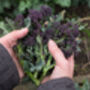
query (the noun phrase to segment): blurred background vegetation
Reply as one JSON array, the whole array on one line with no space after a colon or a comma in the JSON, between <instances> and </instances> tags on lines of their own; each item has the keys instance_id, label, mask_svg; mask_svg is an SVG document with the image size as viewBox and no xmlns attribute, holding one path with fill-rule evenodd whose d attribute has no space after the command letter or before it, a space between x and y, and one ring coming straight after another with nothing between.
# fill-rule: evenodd
<instances>
[{"instance_id":1,"label":"blurred background vegetation","mask_svg":"<svg viewBox=\"0 0 90 90\"><path fill-rule=\"evenodd\" d=\"M51 6L53 9L53 11L57 11L56 10L55 6L56 8L57 6L62 8L66 8L77 7L80 5L84 5L88 7L90 7L90 0L0 0L0 19L2 19L7 16L11 17L12 18L16 16L17 14L21 13L25 13L25 10L32 8L38 8L42 5L46 5L44 4Z\"/></svg>"}]
</instances>

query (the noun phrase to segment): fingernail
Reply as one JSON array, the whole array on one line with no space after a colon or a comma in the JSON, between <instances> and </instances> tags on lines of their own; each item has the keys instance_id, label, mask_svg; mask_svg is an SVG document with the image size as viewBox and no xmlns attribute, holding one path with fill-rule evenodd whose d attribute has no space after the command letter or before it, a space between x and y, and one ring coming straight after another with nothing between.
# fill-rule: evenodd
<instances>
[{"instance_id":1,"label":"fingernail","mask_svg":"<svg viewBox=\"0 0 90 90\"><path fill-rule=\"evenodd\" d=\"M28 31L28 28L22 28L21 31L23 32Z\"/></svg>"},{"instance_id":2,"label":"fingernail","mask_svg":"<svg viewBox=\"0 0 90 90\"><path fill-rule=\"evenodd\" d=\"M49 41L49 45L52 47L56 45L54 41L50 39Z\"/></svg>"}]
</instances>

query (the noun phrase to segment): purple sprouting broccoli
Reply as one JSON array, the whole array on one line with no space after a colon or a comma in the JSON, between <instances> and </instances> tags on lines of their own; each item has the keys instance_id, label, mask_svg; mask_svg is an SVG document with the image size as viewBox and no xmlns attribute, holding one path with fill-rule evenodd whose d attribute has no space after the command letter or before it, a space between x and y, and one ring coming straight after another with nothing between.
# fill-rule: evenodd
<instances>
[{"instance_id":1,"label":"purple sprouting broccoli","mask_svg":"<svg viewBox=\"0 0 90 90\"><path fill-rule=\"evenodd\" d=\"M17 15L15 19L15 23L17 26L18 27L23 27L24 23L24 16L22 14L18 14L20 15Z\"/></svg>"},{"instance_id":2,"label":"purple sprouting broccoli","mask_svg":"<svg viewBox=\"0 0 90 90\"><path fill-rule=\"evenodd\" d=\"M42 32L43 44L45 44L49 41L48 40L52 38L52 40L54 35L54 31L52 28L48 29L43 33Z\"/></svg>"},{"instance_id":3,"label":"purple sprouting broccoli","mask_svg":"<svg viewBox=\"0 0 90 90\"><path fill-rule=\"evenodd\" d=\"M23 44L26 46L33 46L35 43L35 37L31 36L27 37L23 42Z\"/></svg>"},{"instance_id":4,"label":"purple sprouting broccoli","mask_svg":"<svg viewBox=\"0 0 90 90\"><path fill-rule=\"evenodd\" d=\"M50 55L47 49L47 44L49 39L53 39L61 49L63 52L66 58L70 57L73 53L76 55L77 55L79 49L78 46L79 46L78 38L79 36L79 26L70 22L65 23L58 21L57 22L58 15L52 15L52 11L50 7L46 6L42 6L40 10L35 10L33 9L29 10L28 15L26 15L24 16L29 18L30 18L31 24L30 30L28 34L25 38L22 39L20 45L23 46L18 48L22 48L20 50L20 53L22 50L21 56L19 53L20 57L24 57L23 58L27 64L25 62L25 67L29 67L28 68L27 70L25 69L26 72L30 72L30 74L27 73L27 75L31 76L32 82L33 81L38 85L37 82L40 78L40 80L42 79L41 76L45 75L45 73L43 74L44 67L45 68L47 68L47 64L46 64L48 61L51 62L50 65L50 71L51 69L51 65L55 64L54 63L53 61L54 61ZM22 27L24 23L26 24L24 21L24 17L23 15L18 15L15 20L15 24L16 22L17 26ZM34 78L32 79L32 76ZM27 19L26 17L25 20ZM77 51L77 47L78 49ZM45 70L46 72L46 69ZM35 81L36 80L36 82Z\"/></svg>"},{"instance_id":5,"label":"purple sprouting broccoli","mask_svg":"<svg viewBox=\"0 0 90 90\"><path fill-rule=\"evenodd\" d=\"M29 10L29 15L27 15L31 18L32 22L36 23L41 20L42 20L42 15L40 11L36 10Z\"/></svg>"},{"instance_id":6,"label":"purple sprouting broccoli","mask_svg":"<svg viewBox=\"0 0 90 90\"><path fill-rule=\"evenodd\" d=\"M52 15L52 11L50 7L46 6L42 6L40 10L35 10L33 9L29 10L29 14L27 15L31 20L31 25L32 29L29 33L27 37L23 40L23 43L27 46L32 46L34 45L36 41L36 38L39 34L42 39L42 43L44 44L48 44L47 43L49 39L54 39L56 41L60 40L58 39L63 39L63 41L61 41L58 43L60 47L65 54L65 56L68 56L69 57L71 52L71 54L77 51L77 48L76 48L78 45L77 41L76 40L76 39L79 35L79 31L78 27L79 28L77 24L74 24L70 22L64 23L66 24L62 24L58 21L55 21L54 22L50 24L51 23L46 24L46 25L45 27L44 24L45 26L45 22L49 22L50 19L48 19L52 16L55 19L52 20L55 20L56 17L57 19L56 15L54 16ZM17 22L19 26L22 26L24 23L24 16L22 15L18 15L15 20L15 22ZM44 26L44 30L45 28L45 31L42 31L42 27ZM68 53L70 54L67 54Z\"/></svg>"},{"instance_id":7,"label":"purple sprouting broccoli","mask_svg":"<svg viewBox=\"0 0 90 90\"><path fill-rule=\"evenodd\" d=\"M52 9L49 7L45 5L46 6L42 6L40 12L41 12L43 17L50 16L52 15Z\"/></svg>"}]
</instances>

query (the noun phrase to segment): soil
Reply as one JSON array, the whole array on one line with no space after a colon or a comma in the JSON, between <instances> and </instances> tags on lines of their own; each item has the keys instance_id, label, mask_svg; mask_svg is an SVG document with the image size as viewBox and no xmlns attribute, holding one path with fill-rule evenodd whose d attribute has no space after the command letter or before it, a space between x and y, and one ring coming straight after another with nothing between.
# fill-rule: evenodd
<instances>
[{"instance_id":1,"label":"soil","mask_svg":"<svg viewBox=\"0 0 90 90\"><path fill-rule=\"evenodd\" d=\"M16 87L15 88L14 90L36 90L37 88L33 83L29 82L28 82L24 84L20 84Z\"/></svg>"},{"instance_id":2,"label":"soil","mask_svg":"<svg viewBox=\"0 0 90 90\"><path fill-rule=\"evenodd\" d=\"M70 13L71 17L74 16L85 17L90 16L90 8L86 7L88 6L82 5L84 6L75 7L77 8L73 7L72 7L68 9L66 9L68 13L69 11L69 15Z\"/></svg>"}]
</instances>

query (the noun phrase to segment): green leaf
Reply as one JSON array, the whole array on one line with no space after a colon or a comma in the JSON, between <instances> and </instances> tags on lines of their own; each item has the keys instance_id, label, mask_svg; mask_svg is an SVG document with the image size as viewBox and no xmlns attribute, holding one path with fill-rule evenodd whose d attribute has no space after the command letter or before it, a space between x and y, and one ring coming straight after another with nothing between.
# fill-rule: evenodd
<instances>
[{"instance_id":1,"label":"green leaf","mask_svg":"<svg viewBox=\"0 0 90 90\"><path fill-rule=\"evenodd\" d=\"M46 63L42 60L41 60L37 62L36 66L36 70L39 71L42 69L45 64Z\"/></svg>"},{"instance_id":2,"label":"green leaf","mask_svg":"<svg viewBox=\"0 0 90 90\"><path fill-rule=\"evenodd\" d=\"M83 25L78 26L80 27L79 28L80 31L85 30L85 28L89 25L87 23Z\"/></svg>"},{"instance_id":3,"label":"green leaf","mask_svg":"<svg viewBox=\"0 0 90 90\"><path fill-rule=\"evenodd\" d=\"M41 44L41 37L39 36L38 35L36 39L39 44Z\"/></svg>"},{"instance_id":4,"label":"green leaf","mask_svg":"<svg viewBox=\"0 0 90 90\"><path fill-rule=\"evenodd\" d=\"M72 0L72 5L74 6L78 6L80 1L81 0Z\"/></svg>"},{"instance_id":5,"label":"green leaf","mask_svg":"<svg viewBox=\"0 0 90 90\"><path fill-rule=\"evenodd\" d=\"M54 0L55 3L63 7L70 7L71 5L71 0Z\"/></svg>"},{"instance_id":6,"label":"green leaf","mask_svg":"<svg viewBox=\"0 0 90 90\"><path fill-rule=\"evenodd\" d=\"M90 30L87 29L82 31L86 33L89 38L90 36Z\"/></svg>"},{"instance_id":7,"label":"green leaf","mask_svg":"<svg viewBox=\"0 0 90 90\"><path fill-rule=\"evenodd\" d=\"M89 84L88 80L85 80L84 84L82 88L82 90L90 90L90 82Z\"/></svg>"},{"instance_id":8,"label":"green leaf","mask_svg":"<svg viewBox=\"0 0 90 90\"><path fill-rule=\"evenodd\" d=\"M84 81L83 86L79 86L78 82L77 84L76 82L75 85L76 90L90 90L90 84L87 79L86 81L85 79L85 83Z\"/></svg>"},{"instance_id":9,"label":"green leaf","mask_svg":"<svg viewBox=\"0 0 90 90\"><path fill-rule=\"evenodd\" d=\"M0 23L0 28L3 32L4 33L0 33L4 35L8 33L7 27L5 23L2 21Z\"/></svg>"},{"instance_id":10,"label":"green leaf","mask_svg":"<svg viewBox=\"0 0 90 90\"><path fill-rule=\"evenodd\" d=\"M18 9L19 9L20 12L23 12L26 8L26 3L23 1L21 1Z\"/></svg>"},{"instance_id":11,"label":"green leaf","mask_svg":"<svg viewBox=\"0 0 90 90\"><path fill-rule=\"evenodd\" d=\"M64 10L62 11L57 15L57 19L55 21L59 22L64 20L66 11Z\"/></svg>"},{"instance_id":12,"label":"green leaf","mask_svg":"<svg viewBox=\"0 0 90 90\"><path fill-rule=\"evenodd\" d=\"M31 72L38 71L39 71L43 68L44 64L45 64L43 60L38 60L40 61L36 62L36 65L33 65L33 63L30 69Z\"/></svg>"},{"instance_id":13,"label":"green leaf","mask_svg":"<svg viewBox=\"0 0 90 90\"><path fill-rule=\"evenodd\" d=\"M23 67L25 71L29 71L29 62L25 60L20 60L20 62Z\"/></svg>"},{"instance_id":14,"label":"green leaf","mask_svg":"<svg viewBox=\"0 0 90 90\"><path fill-rule=\"evenodd\" d=\"M81 51L80 47L77 46L77 51L80 52Z\"/></svg>"},{"instance_id":15,"label":"green leaf","mask_svg":"<svg viewBox=\"0 0 90 90\"><path fill-rule=\"evenodd\" d=\"M90 9L90 0L88 0L88 5Z\"/></svg>"},{"instance_id":16,"label":"green leaf","mask_svg":"<svg viewBox=\"0 0 90 90\"><path fill-rule=\"evenodd\" d=\"M8 0L4 2L4 6L7 8L11 8L10 7L11 4Z\"/></svg>"},{"instance_id":17,"label":"green leaf","mask_svg":"<svg viewBox=\"0 0 90 90\"><path fill-rule=\"evenodd\" d=\"M24 11L32 6L31 1L32 0L27 0L25 1L21 1L18 8L19 12L24 12Z\"/></svg>"},{"instance_id":18,"label":"green leaf","mask_svg":"<svg viewBox=\"0 0 90 90\"><path fill-rule=\"evenodd\" d=\"M31 19L29 17L24 19L25 27L30 28L31 24Z\"/></svg>"},{"instance_id":19,"label":"green leaf","mask_svg":"<svg viewBox=\"0 0 90 90\"><path fill-rule=\"evenodd\" d=\"M75 86L76 90L80 90L80 88L78 84L79 83L75 83Z\"/></svg>"}]
</instances>

